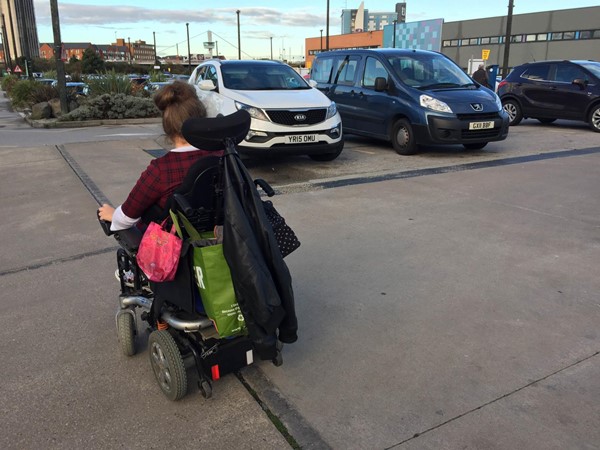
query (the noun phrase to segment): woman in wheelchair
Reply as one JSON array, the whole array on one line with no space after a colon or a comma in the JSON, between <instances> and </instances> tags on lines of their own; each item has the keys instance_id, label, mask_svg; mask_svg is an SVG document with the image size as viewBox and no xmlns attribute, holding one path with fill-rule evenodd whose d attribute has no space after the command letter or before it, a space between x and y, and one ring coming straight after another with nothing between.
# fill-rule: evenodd
<instances>
[{"instance_id":1,"label":"woman in wheelchair","mask_svg":"<svg viewBox=\"0 0 600 450\"><path fill-rule=\"evenodd\" d=\"M123 204L116 208L104 203L97 212L100 219L111 223L110 230L115 231L124 230L135 226L140 220L146 224L153 220L158 221L165 217L164 212L169 198L180 185L191 166L200 159L209 156L222 156L222 151L208 151L194 147L188 143L181 133L183 123L190 118L202 118L206 116L205 107L197 97L194 87L181 81L176 81L160 89L154 97L154 102L162 114L162 123L164 131L174 148L164 155L153 160L140 177Z\"/></svg>"}]
</instances>

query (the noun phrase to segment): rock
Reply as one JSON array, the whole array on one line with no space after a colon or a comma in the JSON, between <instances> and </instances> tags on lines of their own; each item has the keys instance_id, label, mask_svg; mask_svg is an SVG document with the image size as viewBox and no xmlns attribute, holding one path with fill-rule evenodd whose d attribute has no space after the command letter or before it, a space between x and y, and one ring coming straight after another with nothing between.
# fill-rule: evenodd
<instances>
[{"instance_id":1,"label":"rock","mask_svg":"<svg viewBox=\"0 0 600 450\"><path fill-rule=\"evenodd\" d=\"M62 112L61 109L60 100L59 98L55 98L48 101L48 103L52 110L52 116L57 118L61 116Z\"/></svg>"},{"instance_id":2,"label":"rock","mask_svg":"<svg viewBox=\"0 0 600 450\"><path fill-rule=\"evenodd\" d=\"M47 119L51 117L53 112L51 107L48 102L42 102L32 105L32 111L30 117L33 120Z\"/></svg>"}]
</instances>

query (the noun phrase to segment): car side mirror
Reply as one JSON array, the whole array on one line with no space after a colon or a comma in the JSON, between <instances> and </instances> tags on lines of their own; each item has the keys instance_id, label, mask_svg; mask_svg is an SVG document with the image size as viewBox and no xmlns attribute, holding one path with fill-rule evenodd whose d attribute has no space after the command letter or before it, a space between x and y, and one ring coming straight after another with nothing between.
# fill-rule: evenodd
<instances>
[{"instance_id":1,"label":"car side mirror","mask_svg":"<svg viewBox=\"0 0 600 450\"><path fill-rule=\"evenodd\" d=\"M314 88L317 87L318 83L315 80L311 79L309 81L308 79L308 84L312 87Z\"/></svg>"},{"instance_id":2,"label":"car side mirror","mask_svg":"<svg viewBox=\"0 0 600 450\"><path fill-rule=\"evenodd\" d=\"M204 91L212 91L216 89L216 87L213 82L212 80L202 80L198 85L199 88Z\"/></svg>"},{"instance_id":3,"label":"car side mirror","mask_svg":"<svg viewBox=\"0 0 600 450\"><path fill-rule=\"evenodd\" d=\"M572 84L577 85L583 90L587 87L588 83L588 80L582 79L574 79L572 83Z\"/></svg>"},{"instance_id":4,"label":"car side mirror","mask_svg":"<svg viewBox=\"0 0 600 450\"><path fill-rule=\"evenodd\" d=\"M375 80L374 87L375 91L379 91L378 92L386 90L388 86L387 79L383 77L377 77Z\"/></svg>"}]
</instances>

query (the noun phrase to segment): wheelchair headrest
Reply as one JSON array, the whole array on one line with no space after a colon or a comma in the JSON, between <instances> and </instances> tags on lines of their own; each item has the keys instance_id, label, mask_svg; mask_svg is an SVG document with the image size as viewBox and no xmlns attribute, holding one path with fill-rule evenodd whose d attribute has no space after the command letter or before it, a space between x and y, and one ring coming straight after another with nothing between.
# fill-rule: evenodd
<instances>
[{"instance_id":1,"label":"wheelchair headrest","mask_svg":"<svg viewBox=\"0 0 600 450\"><path fill-rule=\"evenodd\" d=\"M185 121L182 127L182 134L188 143L199 149L217 151L225 148L225 140L229 138L236 144L240 143L246 136L250 127L250 116L248 112L244 110L240 110L227 116L221 116L213 118L191 118Z\"/></svg>"}]
</instances>

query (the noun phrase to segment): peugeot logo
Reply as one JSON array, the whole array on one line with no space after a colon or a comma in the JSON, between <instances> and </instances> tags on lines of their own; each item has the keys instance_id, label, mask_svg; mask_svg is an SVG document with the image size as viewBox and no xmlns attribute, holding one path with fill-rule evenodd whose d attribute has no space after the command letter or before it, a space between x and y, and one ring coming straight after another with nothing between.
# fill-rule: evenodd
<instances>
[{"instance_id":1,"label":"peugeot logo","mask_svg":"<svg viewBox=\"0 0 600 450\"><path fill-rule=\"evenodd\" d=\"M480 103L471 103L470 105L473 109L475 111L482 111L483 109L483 105Z\"/></svg>"},{"instance_id":2,"label":"peugeot logo","mask_svg":"<svg viewBox=\"0 0 600 450\"><path fill-rule=\"evenodd\" d=\"M304 121L305 121L307 117L306 116L305 114L296 114L294 117L295 120L299 122Z\"/></svg>"}]
</instances>

